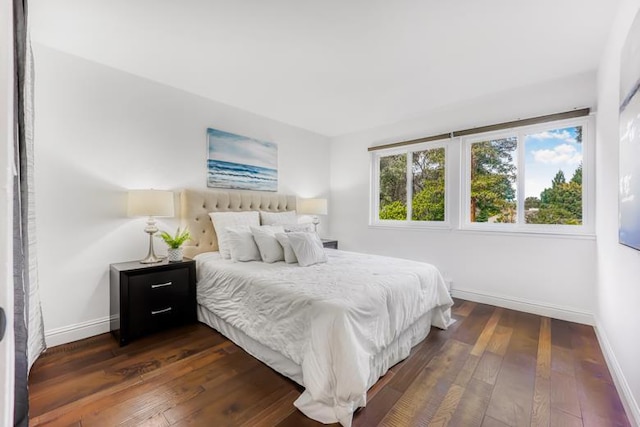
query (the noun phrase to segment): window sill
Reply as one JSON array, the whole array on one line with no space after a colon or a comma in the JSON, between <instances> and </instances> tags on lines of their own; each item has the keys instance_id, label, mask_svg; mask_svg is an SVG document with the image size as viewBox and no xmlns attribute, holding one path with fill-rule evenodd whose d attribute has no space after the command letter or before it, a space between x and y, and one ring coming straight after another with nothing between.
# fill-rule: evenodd
<instances>
[{"instance_id":1,"label":"window sill","mask_svg":"<svg viewBox=\"0 0 640 427\"><path fill-rule=\"evenodd\" d=\"M397 229L414 230L437 230L450 231L453 229L449 223L432 223L422 224L418 223L398 222L393 222L383 223L375 222L373 223L369 223L368 228L375 229L392 229L399 230Z\"/></svg>"},{"instance_id":2,"label":"window sill","mask_svg":"<svg viewBox=\"0 0 640 427\"><path fill-rule=\"evenodd\" d=\"M430 231L428 230L468 234L473 234L489 236L501 236L530 237L553 239L595 240L597 235L591 232L572 232L566 231L544 230L539 231L527 229L514 230L486 229L474 227L453 228L450 223L440 224L419 224L411 223L391 222L389 223L371 223L367 225L369 229L405 230L410 231Z\"/></svg>"},{"instance_id":3,"label":"window sill","mask_svg":"<svg viewBox=\"0 0 640 427\"><path fill-rule=\"evenodd\" d=\"M596 240L596 236L595 233L589 232L576 232L547 230L539 230L539 231L527 229L511 230L486 229L471 227L464 227L457 230L462 233L484 235L516 236L527 237L552 238L566 239L589 240Z\"/></svg>"}]
</instances>

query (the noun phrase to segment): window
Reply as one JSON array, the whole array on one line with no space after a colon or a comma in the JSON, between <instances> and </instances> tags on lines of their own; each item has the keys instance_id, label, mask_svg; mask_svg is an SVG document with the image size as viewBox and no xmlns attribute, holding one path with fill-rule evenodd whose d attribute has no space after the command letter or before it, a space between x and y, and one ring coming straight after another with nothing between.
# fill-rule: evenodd
<instances>
[{"instance_id":1,"label":"window","mask_svg":"<svg viewBox=\"0 0 640 427\"><path fill-rule=\"evenodd\" d=\"M526 181L525 179L525 222L529 224L554 224L581 225L583 215L582 192L582 170L583 160L582 137L582 126L575 126L559 129L554 129L524 136Z\"/></svg>"},{"instance_id":2,"label":"window","mask_svg":"<svg viewBox=\"0 0 640 427\"><path fill-rule=\"evenodd\" d=\"M441 147L412 153L412 214L411 219L415 221L445 221L445 149Z\"/></svg>"},{"instance_id":3,"label":"window","mask_svg":"<svg viewBox=\"0 0 640 427\"><path fill-rule=\"evenodd\" d=\"M560 235L587 235L593 233L594 191L593 120L587 116L588 109L568 112L432 136L420 139L370 147L371 157L371 191L370 226L383 226L445 228L491 232L536 233Z\"/></svg>"},{"instance_id":4,"label":"window","mask_svg":"<svg viewBox=\"0 0 640 427\"><path fill-rule=\"evenodd\" d=\"M428 143L374 154L374 193L372 199L377 201L372 210L372 223L383 224L415 224L432 225L443 224L446 220L446 146L442 143Z\"/></svg>"},{"instance_id":5,"label":"window","mask_svg":"<svg viewBox=\"0 0 640 427\"><path fill-rule=\"evenodd\" d=\"M516 162L517 152L517 137L507 137L471 142L470 179L470 206L469 213L471 222L514 223L517 217L516 189L517 175L517 166Z\"/></svg>"},{"instance_id":6,"label":"window","mask_svg":"<svg viewBox=\"0 0 640 427\"><path fill-rule=\"evenodd\" d=\"M380 188L379 219L386 220L403 220L407 218L407 160L407 153L403 154L384 156L380 158L379 168L380 172Z\"/></svg>"},{"instance_id":7,"label":"window","mask_svg":"<svg viewBox=\"0 0 640 427\"><path fill-rule=\"evenodd\" d=\"M583 139L586 134L587 118L519 128L506 132L463 138L466 161L463 166L466 177L464 189L467 210L463 218L464 226L476 229L501 229L505 231L551 232L565 233L585 232L584 222L585 210L585 187L583 183L583 170L585 150Z\"/></svg>"}]
</instances>

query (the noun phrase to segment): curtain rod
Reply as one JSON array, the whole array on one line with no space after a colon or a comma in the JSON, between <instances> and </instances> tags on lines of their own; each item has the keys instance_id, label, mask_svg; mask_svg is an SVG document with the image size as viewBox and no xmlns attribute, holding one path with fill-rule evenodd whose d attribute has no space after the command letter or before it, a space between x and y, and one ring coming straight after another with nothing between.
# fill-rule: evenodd
<instances>
[{"instance_id":1,"label":"curtain rod","mask_svg":"<svg viewBox=\"0 0 640 427\"><path fill-rule=\"evenodd\" d=\"M471 135L476 134L522 126L532 125L547 122L587 116L590 112L590 108L586 108L566 112L547 115L501 123L492 125L484 126L462 130L405 141L369 147L367 151L373 151L410 145L420 143Z\"/></svg>"}]
</instances>

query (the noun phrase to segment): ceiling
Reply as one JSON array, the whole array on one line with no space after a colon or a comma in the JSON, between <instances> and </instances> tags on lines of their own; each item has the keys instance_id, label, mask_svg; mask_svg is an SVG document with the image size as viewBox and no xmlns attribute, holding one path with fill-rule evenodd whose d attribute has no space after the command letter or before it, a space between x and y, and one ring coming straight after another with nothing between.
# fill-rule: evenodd
<instances>
[{"instance_id":1,"label":"ceiling","mask_svg":"<svg viewBox=\"0 0 640 427\"><path fill-rule=\"evenodd\" d=\"M490 94L596 70L619 0L307 0L30 0L31 34L35 42L270 118L331 137L429 114L436 109Z\"/></svg>"}]
</instances>

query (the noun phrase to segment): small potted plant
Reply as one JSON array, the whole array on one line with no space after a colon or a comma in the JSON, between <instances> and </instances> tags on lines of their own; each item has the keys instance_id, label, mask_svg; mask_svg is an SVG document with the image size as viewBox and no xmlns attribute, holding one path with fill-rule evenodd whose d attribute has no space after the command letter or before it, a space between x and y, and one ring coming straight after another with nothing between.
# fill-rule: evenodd
<instances>
[{"instance_id":1,"label":"small potted plant","mask_svg":"<svg viewBox=\"0 0 640 427\"><path fill-rule=\"evenodd\" d=\"M164 230L160 233L159 237L163 239L165 243L169 246L167 258L169 262L177 262L182 261L183 257L183 251L182 244L191 238L189 231L186 229L181 232L179 226L174 237Z\"/></svg>"}]
</instances>

